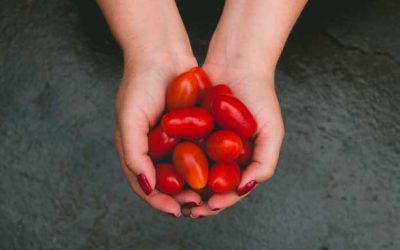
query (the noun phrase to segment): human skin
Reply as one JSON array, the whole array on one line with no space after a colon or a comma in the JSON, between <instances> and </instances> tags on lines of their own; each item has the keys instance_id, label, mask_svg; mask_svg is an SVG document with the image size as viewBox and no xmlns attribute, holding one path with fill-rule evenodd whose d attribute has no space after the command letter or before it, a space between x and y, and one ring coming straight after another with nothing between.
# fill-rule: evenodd
<instances>
[{"instance_id":1,"label":"human skin","mask_svg":"<svg viewBox=\"0 0 400 250\"><path fill-rule=\"evenodd\" d=\"M196 59L193 55L188 37L178 11L175 1L171 0L156 1L140 0L98 0L99 5L107 21L114 36L122 49L124 57L124 73L117 96L115 107L116 122L115 135L116 148L124 174L134 192L152 207L158 210L179 217L182 204L192 202L199 204L201 200L200 196L192 191L185 191L173 197L162 193L155 189L156 180L155 175L155 168L148 154L148 131L156 124L164 110L165 104L165 95L168 84L179 74L197 65ZM140 185L139 181L144 175L147 183Z\"/></svg>"},{"instance_id":2,"label":"human skin","mask_svg":"<svg viewBox=\"0 0 400 250\"><path fill-rule=\"evenodd\" d=\"M164 110L166 89L169 82L179 74L197 65L191 49L189 41L174 0L157 1L137 0L97 0L116 39L124 53L124 73L116 101L116 123L115 141L122 168L134 192L155 209L177 216L179 216L182 203L201 203L199 195L192 191L185 191L173 197L161 193L155 190L155 169L148 155L147 135L150 128L154 126ZM191 208L191 217L198 218L216 214L237 202L245 196L244 187L249 184L260 183L272 177L277 163L284 132L283 123L278 100L275 91L275 67L289 33L306 2L305 0L226 0L224 10L211 42L206 60L203 66L214 84L221 83L228 84L236 95L246 104L254 115L258 124L254 152L254 160L243 173L241 182L237 191L222 195L213 195L206 204ZM139 184L137 176L146 176L148 185Z\"/></svg>"},{"instance_id":3,"label":"human skin","mask_svg":"<svg viewBox=\"0 0 400 250\"><path fill-rule=\"evenodd\" d=\"M284 135L284 127L279 104L275 91L275 71L278 60L288 36L291 30L307 1L303 0L226 0L222 15L212 38L203 68L208 74L213 84L224 83L230 86L237 97L244 102L253 114L258 124L255 140L254 154L252 163L243 171L242 178L237 191L226 194L215 194L205 204L191 209L191 217L198 218L214 215L233 205L247 195L252 190L245 186L252 187L256 183L261 183L273 177L278 160L281 146Z\"/></svg>"}]
</instances>

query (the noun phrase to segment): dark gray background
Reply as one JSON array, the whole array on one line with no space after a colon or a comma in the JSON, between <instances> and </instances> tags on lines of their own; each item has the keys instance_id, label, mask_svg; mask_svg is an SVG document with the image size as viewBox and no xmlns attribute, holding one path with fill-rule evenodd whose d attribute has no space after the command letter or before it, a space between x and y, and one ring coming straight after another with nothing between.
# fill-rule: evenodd
<instances>
[{"instance_id":1,"label":"dark gray background","mask_svg":"<svg viewBox=\"0 0 400 250\"><path fill-rule=\"evenodd\" d=\"M277 70L277 86L286 126L286 136L277 173L271 181L258 187L246 200L215 217L202 220L170 218L151 209L132 194L119 168L113 145L113 104L122 69L122 57L93 1L1 0L0 5L0 249L324 249L400 249L400 113L400 1L313 1L303 14L287 45ZM196 56L203 62L208 42L222 6L222 1L186 1L181 6Z\"/></svg>"}]
</instances>

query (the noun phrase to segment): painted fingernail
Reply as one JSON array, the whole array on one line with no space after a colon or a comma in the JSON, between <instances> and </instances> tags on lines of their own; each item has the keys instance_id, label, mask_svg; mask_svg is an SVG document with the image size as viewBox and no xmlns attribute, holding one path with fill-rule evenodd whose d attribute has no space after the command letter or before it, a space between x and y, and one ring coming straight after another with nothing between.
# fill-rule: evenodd
<instances>
[{"instance_id":1,"label":"painted fingernail","mask_svg":"<svg viewBox=\"0 0 400 250\"><path fill-rule=\"evenodd\" d=\"M201 205L194 202L187 202L189 203L184 203L182 206L190 208L195 207L199 207L197 206Z\"/></svg>"},{"instance_id":2,"label":"painted fingernail","mask_svg":"<svg viewBox=\"0 0 400 250\"><path fill-rule=\"evenodd\" d=\"M211 209L213 211L217 211L221 209L219 208L215 208Z\"/></svg>"},{"instance_id":3,"label":"painted fingernail","mask_svg":"<svg viewBox=\"0 0 400 250\"><path fill-rule=\"evenodd\" d=\"M195 217L195 219L200 219L206 217L202 215L197 216L199 217Z\"/></svg>"},{"instance_id":4,"label":"painted fingernail","mask_svg":"<svg viewBox=\"0 0 400 250\"><path fill-rule=\"evenodd\" d=\"M253 180L249 182L241 188L237 190L237 194L240 196L242 196L248 193L249 192L258 184L257 181Z\"/></svg>"},{"instance_id":5,"label":"painted fingernail","mask_svg":"<svg viewBox=\"0 0 400 250\"><path fill-rule=\"evenodd\" d=\"M196 217L191 214L190 213L190 217L194 219L200 219L206 217L202 215L199 215Z\"/></svg>"},{"instance_id":6,"label":"painted fingernail","mask_svg":"<svg viewBox=\"0 0 400 250\"><path fill-rule=\"evenodd\" d=\"M146 195L149 195L152 191L152 189L145 175L143 174L139 174L137 177L137 179L142 189Z\"/></svg>"}]
</instances>

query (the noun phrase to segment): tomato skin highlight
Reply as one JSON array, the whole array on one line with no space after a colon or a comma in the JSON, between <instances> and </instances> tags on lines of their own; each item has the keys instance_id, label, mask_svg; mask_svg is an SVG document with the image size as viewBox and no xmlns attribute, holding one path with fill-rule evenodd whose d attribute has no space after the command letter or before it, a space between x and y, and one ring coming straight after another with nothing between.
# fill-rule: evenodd
<instances>
[{"instance_id":1,"label":"tomato skin highlight","mask_svg":"<svg viewBox=\"0 0 400 250\"><path fill-rule=\"evenodd\" d=\"M228 130L220 130L211 134L208 138L206 144L206 152L210 158L217 162L230 162L236 160L239 156L242 150L242 141L240 137L232 131Z\"/></svg>"},{"instance_id":2,"label":"tomato skin highlight","mask_svg":"<svg viewBox=\"0 0 400 250\"><path fill-rule=\"evenodd\" d=\"M166 100L167 107L169 111L174 110L181 108L190 107L195 105L198 100L200 90L199 87L198 82L195 76L192 72L185 72L174 79L167 89Z\"/></svg>"},{"instance_id":3,"label":"tomato skin highlight","mask_svg":"<svg viewBox=\"0 0 400 250\"><path fill-rule=\"evenodd\" d=\"M204 109L195 107L187 108L180 109L166 113L162 118L161 125L164 131L171 137L187 139L198 139L207 135L213 130L214 126L214 120L210 113Z\"/></svg>"},{"instance_id":4,"label":"tomato skin highlight","mask_svg":"<svg viewBox=\"0 0 400 250\"><path fill-rule=\"evenodd\" d=\"M172 153L174 147L179 141L178 139L170 137L165 133L161 126L157 126L150 131L148 137L148 148L149 148L148 152L150 157L153 161L157 161L161 160L165 158L170 154Z\"/></svg>"},{"instance_id":5,"label":"tomato skin highlight","mask_svg":"<svg viewBox=\"0 0 400 250\"><path fill-rule=\"evenodd\" d=\"M194 67L189 71L193 73L197 80L199 88L199 95L198 100L201 102L207 92L212 88L212 84L206 72L200 67Z\"/></svg>"},{"instance_id":6,"label":"tomato skin highlight","mask_svg":"<svg viewBox=\"0 0 400 250\"><path fill-rule=\"evenodd\" d=\"M257 129L257 124L253 116L246 106L240 100L235 97L231 95L219 95L214 98L212 105L212 113L218 125L225 129L231 130L235 132L242 137L246 139L252 137L255 133Z\"/></svg>"},{"instance_id":7,"label":"tomato skin highlight","mask_svg":"<svg viewBox=\"0 0 400 250\"><path fill-rule=\"evenodd\" d=\"M167 163L161 163L156 165L156 188L161 192L166 193L164 194L174 195L182 191L184 186L184 182L182 178L178 175L172 165Z\"/></svg>"},{"instance_id":8,"label":"tomato skin highlight","mask_svg":"<svg viewBox=\"0 0 400 250\"><path fill-rule=\"evenodd\" d=\"M202 104L201 106L205 109L209 111L211 111L212 104L216 96L223 94L230 95L234 94L233 93L229 86L228 86L224 84L219 84L215 86L207 92L202 102Z\"/></svg>"},{"instance_id":9,"label":"tomato skin highlight","mask_svg":"<svg viewBox=\"0 0 400 250\"><path fill-rule=\"evenodd\" d=\"M177 145L174 150L173 155L173 164L177 172L192 189L198 190L203 188L207 185L208 175L208 161L206 156L202 150L195 144L191 142L182 142Z\"/></svg>"},{"instance_id":10,"label":"tomato skin highlight","mask_svg":"<svg viewBox=\"0 0 400 250\"><path fill-rule=\"evenodd\" d=\"M250 164L252 159L253 151L253 147L249 140L245 139L242 139L242 144L243 146L239 156L236 160L236 161L240 166L244 166L244 167Z\"/></svg>"},{"instance_id":11,"label":"tomato skin highlight","mask_svg":"<svg viewBox=\"0 0 400 250\"><path fill-rule=\"evenodd\" d=\"M208 186L213 193L222 194L230 192L236 190L240 183L241 177L241 171L237 163L233 162L228 163L218 163L213 166L210 170L208 182Z\"/></svg>"}]
</instances>

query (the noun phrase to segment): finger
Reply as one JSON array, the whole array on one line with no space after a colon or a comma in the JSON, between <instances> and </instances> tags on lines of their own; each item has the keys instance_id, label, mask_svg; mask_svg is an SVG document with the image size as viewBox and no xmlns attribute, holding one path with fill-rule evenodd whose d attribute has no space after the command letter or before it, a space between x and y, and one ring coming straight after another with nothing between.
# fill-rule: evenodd
<instances>
[{"instance_id":1,"label":"finger","mask_svg":"<svg viewBox=\"0 0 400 250\"><path fill-rule=\"evenodd\" d=\"M191 206L189 207L198 206L202 203L201 196L192 190L184 190L184 191L174 196L175 200L182 205Z\"/></svg>"},{"instance_id":2,"label":"finger","mask_svg":"<svg viewBox=\"0 0 400 250\"><path fill-rule=\"evenodd\" d=\"M208 201L208 206L210 210L214 211L218 211L229 207L233 205L242 199L241 195L240 197L236 192L229 192L231 193L223 194L214 194Z\"/></svg>"},{"instance_id":3,"label":"finger","mask_svg":"<svg viewBox=\"0 0 400 250\"><path fill-rule=\"evenodd\" d=\"M125 164L123 155L121 139L118 137L119 133L117 128L116 134L116 138L115 140L117 152L120 162L123 171L133 191L141 198L151 206L159 211L167 213L173 215L177 217L180 215L180 206L177 201L168 195L160 193L156 190L149 195L144 192L138 182L136 177Z\"/></svg>"},{"instance_id":4,"label":"finger","mask_svg":"<svg viewBox=\"0 0 400 250\"><path fill-rule=\"evenodd\" d=\"M129 114L122 112L120 115L121 118L116 131L116 140L120 140L121 147L124 162L129 169L136 175L141 186L145 193L149 194L154 190L155 184L155 168L148 154L148 139L147 135L149 130L149 124L146 123L147 119L144 114L137 110L134 114Z\"/></svg>"},{"instance_id":5,"label":"finger","mask_svg":"<svg viewBox=\"0 0 400 250\"><path fill-rule=\"evenodd\" d=\"M204 203L200 206L191 208L191 214L190 216L195 219L198 219L203 218L208 216L212 216L217 214L222 211L223 211L223 209L217 210L219 211L214 211L210 210L207 203Z\"/></svg>"},{"instance_id":6,"label":"finger","mask_svg":"<svg viewBox=\"0 0 400 250\"><path fill-rule=\"evenodd\" d=\"M263 182L269 179L273 176L278 161L283 138L284 134L283 125L280 115L279 118L275 120L276 124L271 127L266 127L262 128L257 136L255 143L253 161L243 172L241 182L236 192L241 196L246 194L254 188L258 183Z\"/></svg>"}]
</instances>

